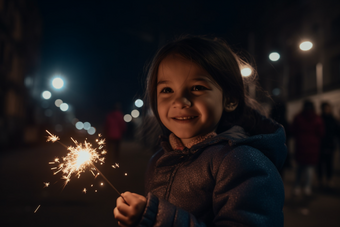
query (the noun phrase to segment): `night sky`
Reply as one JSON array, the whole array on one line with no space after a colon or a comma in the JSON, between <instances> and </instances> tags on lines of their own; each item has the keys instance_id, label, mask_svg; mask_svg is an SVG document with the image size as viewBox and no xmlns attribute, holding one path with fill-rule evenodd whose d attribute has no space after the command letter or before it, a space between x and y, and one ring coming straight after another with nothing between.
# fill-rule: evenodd
<instances>
[{"instance_id":1,"label":"night sky","mask_svg":"<svg viewBox=\"0 0 340 227\"><path fill-rule=\"evenodd\" d=\"M103 122L103 117L112 107L115 102L119 101L123 103L123 112L128 113L132 110L134 99L142 97L143 92L145 73L145 67L160 46L180 35L188 34L216 36L224 38L232 47L247 50L247 35L256 25L257 17L264 8L265 0L261 4L256 1L195 1L191 0L179 1L72 1L65 0L50 1L40 0L39 4L43 25L41 52L41 62L39 74L40 86L42 90L50 88L50 80L55 73L60 73L66 80L65 89L53 93L53 98L61 98L66 102L72 105L77 118L83 121L93 121L99 124Z\"/></svg>"}]
</instances>

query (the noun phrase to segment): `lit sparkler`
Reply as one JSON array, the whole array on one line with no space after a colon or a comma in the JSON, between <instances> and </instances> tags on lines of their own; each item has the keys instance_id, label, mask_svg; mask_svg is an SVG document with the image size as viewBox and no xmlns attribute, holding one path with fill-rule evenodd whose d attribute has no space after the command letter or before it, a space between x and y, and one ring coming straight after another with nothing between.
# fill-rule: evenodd
<instances>
[{"instance_id":1,"label":"lit sparkler","mask_svg":"<svg viewBox=\"0 0 340 227\"><path fill-rule=\"evenodd\" d=\"M99 170L94 164L99 162L100 164L104 163L105 158L101 156L107 153L105 150L100 151L105 143L105 139L97 139L96 141L99 146L98 148L93 148L91 143L90 143L85 140L83 144L78 142L72 138L71 139L76 146L67 146L58 141L60 138L52 134L46 130L46 132L51 136L48 136L47 141L55 142L57 141L69 150L69 153L64 157L60 161L57 157L53 162L49 162L49 164L57 164L57 166L52 167L51 170L53 170L55 175L62 171L62 177L65 181L65 186L70 180L73 174L74 175L79 178L81 174L87 169L96 177L100 174L114 190L120 195L121 194L108 180ZM86 194L86 188L82 191Z\"/></svg>"}]
</instances>

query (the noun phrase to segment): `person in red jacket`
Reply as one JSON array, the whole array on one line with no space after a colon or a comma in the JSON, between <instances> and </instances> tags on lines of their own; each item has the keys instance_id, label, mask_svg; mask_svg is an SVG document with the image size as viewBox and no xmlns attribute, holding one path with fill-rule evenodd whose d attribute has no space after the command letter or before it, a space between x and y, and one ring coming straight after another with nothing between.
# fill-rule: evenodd
<instances>
[{"instance_id":1,"label":"person in red jacket","mask_svg":"<svg viewBox=\"0 0 340 227\"><path fill-rule=\"evenodd\" d=\"M319 160L320 148L321 140L324 134L324 125L321 117L316 114L314 105L310 100L306 100L303 105L303 109L294 119L292 126L292 133L295 138L295 157L297 164L295 185L294 186L294 194L299 195L301 191L300 186L303 186L306 195L311 195L312 191L312 181L316 165L317 165Z\"/></svg>"},{"instance_id":2,"label":"person in red jacket","mask_svg":"<svg viewBox=\"0 0 340 227\"><path fill-rule=\"evenodd\" d=\"M106 161L109 164L115 163L120 161L120 146L123 135L126 130L126 124L123 118L123 113L121 112L121 108L120 103L116 103L113 111L112 111L106 116L105 127L105 135L107 142L108 153L107 156Z\"/></svg>"}]
</instances>

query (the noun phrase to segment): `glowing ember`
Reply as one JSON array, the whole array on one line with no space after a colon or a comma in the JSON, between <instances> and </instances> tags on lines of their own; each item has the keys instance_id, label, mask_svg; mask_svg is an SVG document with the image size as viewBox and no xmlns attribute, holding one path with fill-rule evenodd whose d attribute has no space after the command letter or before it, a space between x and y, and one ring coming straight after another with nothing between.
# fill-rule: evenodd
<instances>
[{"instance_id":1,"label":"glowing ember","mask_svg":"<svg viewBox=\"0 0 340 227\"><path fill-rule=\"evenodd\" d=\"M60 140L58 136L52 135L47 129L46 131L50 136L47 137L47 141L46 142L52 141L50 142L55 142L59 140Z\"/></svg>"},{"instance_id":2,"label":"glowing ember","mask_svg":"<svg viewBox=\"0 0 340 227\"><path fill-rule=\"evenodd\" d=\"M38 206L34 212L35 213L36 213L38 209L39 209L41 205L38 205Z\"/></svg>"},{"instance_id":3,"label":"glowing ember","mask_svg":"<svg viewBox=\"0 0 340 227\"><path fill-rule=\"evenodd\" d=\"M112 165L112 168L119 168L119 164L117 163L114 164L116 165Z\"/></svg>"},{"instance_id":4,"label":"glowing ember","mask_svg":"<svg viewBox=\"0 0 340 227\"><path fill-rule=\"evenodd\" d=\"M50 182L44 182L43 185L44 183L44 188L49 186L50 184Z\"/></svg>"},{"instance_id":5,"label":"glowing ember","mask_svg":"<svg viewBox=\"0 0 340 227\"><path fill-rule=\"evenodd\" d=\"M84 192L86 195L87 189L85 187L83 190L83 194Z\"/></svg>"}]
</instances>

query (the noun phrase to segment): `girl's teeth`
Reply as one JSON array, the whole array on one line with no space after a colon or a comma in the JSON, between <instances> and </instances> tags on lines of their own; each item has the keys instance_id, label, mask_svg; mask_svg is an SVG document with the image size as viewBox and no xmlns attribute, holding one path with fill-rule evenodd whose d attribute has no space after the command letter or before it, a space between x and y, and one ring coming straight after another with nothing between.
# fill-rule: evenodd
<instances>
[{"instance_id":1,"label":"girl's teeth","mask_svg":"<svg viewBox=\"0 0 340 227\"><path fill-rule=\"evenodd\" d=\"M178 118L175 119L182 120L193 119L195 117L180 117Z\"/></svg>"}]
</instances>

